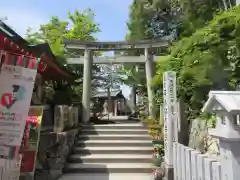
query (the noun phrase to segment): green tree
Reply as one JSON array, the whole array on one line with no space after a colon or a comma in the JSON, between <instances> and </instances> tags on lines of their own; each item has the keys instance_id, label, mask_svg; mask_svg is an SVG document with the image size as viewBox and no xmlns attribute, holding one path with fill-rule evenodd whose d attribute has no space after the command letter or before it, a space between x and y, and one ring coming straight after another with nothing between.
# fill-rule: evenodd
<instances>
[{"instance_id":1,"label":"green tree","mask_svg":"<svg viewBox=\"0 0 240 180\"><path fill-rule=\"evenodd\" d=\"M26 39L30 42L34 44L39 44L37 43L45 42L49 43L50 46L53 52L56 56L59 61L63 64L67 63L66 62L67 53L66 53L64 48L63 39L66 38L73 40L96 40L95 36L94 35L98 32L100 32L99 26L95 23L94 19L95 15L93 11L89 9L84 10L86 11L80 12L77 10L74 11L74 13L68 13L68 20L64 21L65 20L60 20L57 16L53 16L48 24L42 25L41 24L40 28L38 32L31 32L31 29L28 29L26 35Z\"/></svg>"},{"instance_id":2,"label":"green tree","mask_svg":"<svg viewBox=\"0 0 240 180\"><path fill-rule=\"evenodd\" d=\"M127 21L128 32L126 36L126 40L136 40L153 39L168 35L173 34L173 27L171 24L174 18L170 13L170 6L168 1L160 0L152 0L142 1L134 0L130 7L130 13L128 23ZM138 66L139 71L136 71L136 68L133 68L132 65L124 65L121 70L121 74L123 78L121 78L124 83L130 86L137 86L139 91L142 95L146 95L146 81L144 67L141 65ZM136 56L140 55L144 55L144 50L135 50L133 51L129 51L122 53L125 55ZM151 51L157 54L167 51L165 50L167 49L157 48L155 49L151 49Z\"/></svg>"},{"instance_id":3,"label":"green tree","mask_svg":"<svg viewBox=\"0 0 240 180\"><path fill-rule=\"evenodd\" d=\"M233 30L238 28L233 24L239 21L236 18L236 10L233 11L235 15L231 16L231 11L222 16L218 15L222 10L232 7L232 1L220 1L216 0L206 1L182 0L153 0L139 1L135 0L130 7L130 11L129 20L127 24L129 31L125 38L129 40L154 39L168 35L174 35L179 42L175 42L173 46L166 50L162 49L151 50L157 54L160 52L167 54L159 60L156 67L157 71L156 75L153 81L153 86L156 91L156 99L160 104L162 101L162 75L165 70L173 70L177 72L178 78L178 94L184 100L188 117L196 117L199 113L207 94L210 89L234 89L238 81L239 75L237 70L238 68L237 42L234 38L238 38ZM131 67L124 67L126 76L130 83L134 72L130 73ZM133 51L128 55L139 55L144 53L141 51ZM211 24L215 21L215 25ZM218 27L217 23L221 23ZM234 36L233 40L230 36ZM221 33L224 33L223 38Z\"/></svg>"},{"instance_id":4,"label":"green tree","mask_svg":"<svg viewBox=\"0 0 240 180\"><path fill-rule=\"evenodd\" d=\"M60 20L58 16L53 16L47 24L41 25L38 32L32 32L30 28L27 29L26 35L26 39L32 44L37 44L41 43L46 42L50 45L52 51L56 57L59 62L64 66L65 66L81 78L74 81L76 86L72 86L72 90L80 96L82 87L81 86L83 69L83 65L66 65L66 58L74 54L80 53L78 52L68 52L64 47L63 40L65 38L73 40L96 40L95 34L100 31L98 24L94 20L95 14L91 9L87 9L82 12L77 10L72 13L68 13L68 20ZM62 84L58 82L57 85L62 88L71 87L68 85ZM93 73L99 70L95 65ZM84 54L81 51L80 54Z\"/></svg>"},{"instance_id":5,"label":"green tree","mask_svg":"<svg viewBox=\"0 0 240 180\"><path fill-rule=\"evenodd\" d=\"M178 96L184 101L188 118L192 119L196 117L201 113L201 109L207 98L207 96L210 90L235 90L238 86L240 82L240 45L239 47L240 41L240 7L234 7L236 8L218 14L204 27L198 29L190 36L181 39L181 40L171 47L171 52L163 61L159 60L157 64L157 73L152 84L159 89L158 98L161 102L162 98L162 75L164 71L169 70L177 71L177 84Z\"/></svg>"}]
</instances>

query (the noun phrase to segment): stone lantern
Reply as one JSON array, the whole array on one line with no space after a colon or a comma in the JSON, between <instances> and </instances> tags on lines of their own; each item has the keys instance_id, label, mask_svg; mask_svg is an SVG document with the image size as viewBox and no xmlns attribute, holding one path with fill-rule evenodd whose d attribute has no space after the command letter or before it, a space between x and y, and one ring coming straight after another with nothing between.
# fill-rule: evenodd
<instances>
[{"instance_id":1,"label":"stone lantern","mask_svg":"<svg viewBox=\"0 0 240 180\"><path fill-rule=\"evenodd\" d=\"M239 180L240 176L240 91L210 91L209 98L205 104L202 110L204 112L215 113L217 120L215 129L210 130L210 134L214 137L219 139L220 152L221 158L221 172L223 180Z\"/></svg>"}]
</instances>

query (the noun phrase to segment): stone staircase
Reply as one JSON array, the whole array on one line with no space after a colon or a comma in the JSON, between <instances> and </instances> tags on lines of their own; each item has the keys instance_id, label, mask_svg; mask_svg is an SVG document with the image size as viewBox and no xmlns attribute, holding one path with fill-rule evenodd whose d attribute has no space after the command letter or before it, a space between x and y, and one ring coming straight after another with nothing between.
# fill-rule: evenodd
<instances>
[{"instance_id":1,"label":"stone staircase","mask_svg":"<svg viewBox=\"0 0 240 180\"><path fill-rule=\"evenodd\" d=\"M64 175L60 180L69 180L67 179L76 180L80 179L83 180L90 180L98 179L103 180L116 179L114 180L122 179L126 177L131 177L132 180L138 179L139 180L153 180L152 173L153 168L152 159L152 155L153 149L151 140L146 129L138 122L135 123L122 123L99 125L84 125L80 132L73 148L72 153L69 157L64 170Z\"/></svg>"}]
</instances>

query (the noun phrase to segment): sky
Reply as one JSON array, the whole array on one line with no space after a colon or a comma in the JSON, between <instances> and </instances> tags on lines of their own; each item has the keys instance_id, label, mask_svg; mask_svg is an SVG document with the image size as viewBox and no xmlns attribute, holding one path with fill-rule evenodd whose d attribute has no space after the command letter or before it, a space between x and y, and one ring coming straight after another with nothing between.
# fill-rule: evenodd
<instances>
[{"instance_id":1,"label":"sky","mask_svg":"<svg viewBox=\"0 0 240 180\"><path fill-rule=\"evenodd\" d=\"M40 25L48 23L48 22L52 16L57 16L61 19L66 20L68 11L72 12L76 10L82 11L87 8L91 8L95 12L96 16L95 21L100 25L101 32L96 35L99 41L111 41L124 40L127 32L126 21L127 23L129 12L129 7L132 1L133 0L20 0L14 0L8 1L2 0L0 8L0 18L2 21L6 17L8 19L3 21L21 35L24 36L25 32L28 27L32 28L35 31L37 31ZM122 89L125 96L129 96L130 90L128 86L123 86ZM106 55L111 55L111 53L106 53Z\"/></svg>"}]
</instances>

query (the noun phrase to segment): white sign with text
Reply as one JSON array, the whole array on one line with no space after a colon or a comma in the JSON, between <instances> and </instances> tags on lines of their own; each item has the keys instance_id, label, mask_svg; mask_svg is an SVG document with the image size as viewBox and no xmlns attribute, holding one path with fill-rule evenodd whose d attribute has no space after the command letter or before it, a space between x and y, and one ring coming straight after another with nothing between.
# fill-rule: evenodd
<instances>
[{"instance_id":1,"label":"white sign with text","mask_svg":"<svg viewBox=\"0 0 240 180\"><path fill-rule=\"evenodd\" d=\"M27 68L4 64L0 72L0 132L0 146L13 147L19 147L21 144L23 134L30 105L32 94L34 84L37 71L36 69L29 69ZM5 150L4 150L0 152L4 152L1 155L7 156Z\"/></svg>"},{"instance_id":2,"label":"white sign with text","mask_svg":"<svg viewBox=\"0 0 240 180\"><path fill-rule=\"evenodd\" d=\"M163 97L164 103L163 101L164 113L164 142L165 158L165 162L168 167L174 166L173 165L173 142L177 140L175 139L174 126L175 128L174 123L176 111L176 105L177 101L176 94L176 73L172 71L168 71L163 74Z\"/></svg>"}]
</instances>

